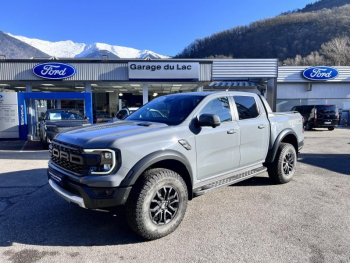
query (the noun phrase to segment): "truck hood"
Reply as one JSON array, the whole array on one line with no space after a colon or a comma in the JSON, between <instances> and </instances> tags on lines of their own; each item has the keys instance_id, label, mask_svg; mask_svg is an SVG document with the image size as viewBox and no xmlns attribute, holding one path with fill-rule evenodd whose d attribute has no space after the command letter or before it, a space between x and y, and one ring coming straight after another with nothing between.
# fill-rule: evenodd
<instances>
[{"instance_id":1,"label":"truck hood","mask_svg":"<svg viewBox=\"0 0 350 263\"><path fill-rule=\"evenodd\" d=\"M55 140L75 145L84 148L105 148L118 139L142 133L146 133L165 128L170 126L162 123L144 122L118 121L113 123L109 123L99 124L77 129L59 134Z\"/></svg>"}]
</instances>

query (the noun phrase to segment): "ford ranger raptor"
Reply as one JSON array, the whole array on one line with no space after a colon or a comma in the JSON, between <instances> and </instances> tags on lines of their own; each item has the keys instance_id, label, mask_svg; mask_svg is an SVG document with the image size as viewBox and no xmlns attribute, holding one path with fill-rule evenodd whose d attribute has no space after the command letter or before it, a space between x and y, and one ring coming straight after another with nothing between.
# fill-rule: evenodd
<instances>
[{"instance_id":1,"label":"ford ranger raptor","mask_svg":"<svg viewBox=\"0 0 350 263\"><path fill-rule=\"evenodd\" d=\"M58 134L52 141L49 147L51 157L49 161L48 176L49 183L54 192L66 200L87 209L102 210L111 210L114 206L124 205L127 220L131 228L140 235L149 240L163 237L174 231L184 218L188 201L195 197L227 185L231 185L266 172L275 183L283 184L289 182L295 175L298 153L303 146L304 138L302 116L297 112L273 113L264 97L253 93L228 91L215 93L207 92L179 93L156 98L136 111L124 120L111 123L94 125Z\"/></svg>"}]
</instances>

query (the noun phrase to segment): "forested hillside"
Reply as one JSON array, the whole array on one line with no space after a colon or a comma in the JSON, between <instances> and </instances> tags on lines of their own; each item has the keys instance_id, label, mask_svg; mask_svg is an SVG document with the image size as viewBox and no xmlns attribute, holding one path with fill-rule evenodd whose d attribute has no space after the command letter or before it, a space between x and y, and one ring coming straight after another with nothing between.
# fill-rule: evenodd
<instances>
[{"instance_id":1,"label":"forested hillside","mask_svg":"<svg viewBox=\"0 0 350 263\"><path fill-rule=\"evenodd\" d=\"M177 57L186 58L199 58L223 56L238 58L278 58L283 63L291 65L300 65L310 63L315 60L322 64L350 64L350 59L340 61L336 59L337 55L331 54L332 50L336 52L345 52L350 49L350 41L348 37L350 34L350 5L345 5L338 7L332 7L346 3L350 3L350 0L323 0L307 6L304 9L285 14L280 15L274 18L267 19L254 22L247 26L241 26L226 30L201 39L196 40L182 51ZM329 5L333 9L326 9ZM309 10L316 10L318 11L306 12Z\"/></svg>"}]
</instances>

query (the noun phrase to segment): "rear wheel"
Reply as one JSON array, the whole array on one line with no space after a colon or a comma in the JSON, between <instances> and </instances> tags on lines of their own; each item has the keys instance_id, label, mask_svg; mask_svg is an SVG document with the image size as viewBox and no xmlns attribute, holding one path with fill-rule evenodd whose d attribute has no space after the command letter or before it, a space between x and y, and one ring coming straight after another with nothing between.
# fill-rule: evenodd
<instances>
[{"instance_id":1,"label":"rear wheel","mask_svg":"<svg viewBox=\"0 0 350 263\"><path fill-rule=\"evenodd\" d=\"M128 223L133 230L144 238L151 240L163 237L173 232L179 225L184 217L186 211L188 198L187 187L184 181L180 175L171 170L159 168L151 169L144 172L140 179L135 185L126 204L127 219Z\"/></svg>"},{"instance_id":2,"label":"rear wheel","mask_svg":"<svg viewBox=\"0 0 350 263\"><path fill-rule=\"evenodd\" d=\"M311 125L308 121L305 126L305 129L309 131L310 130L312 129Z\"/></svg>"},{"instance_id":3,"label":"rear wheel","mask_svg":"<svg viewBox=\"0 0 350 263\"><path fill-rule=\"evenodd\" d=\"M328 127L329 132L330 131L333 131L334 129L334 127Z\"/></svg>"},{"instance_id":4,"label":"rear wheel","mask_svg":"<svg viewBox=\"0 0 350 263\"><path fill-rule=\"evenodd\" d=\"M274 162L268 166L268 174L270 178L271 179L275 182L279 184L281 184L288 183L293 177L295 172L297 160L297 155L295 149L292 144L285 143L281 143L277 152Z\"/></svg>"}]
</instances>

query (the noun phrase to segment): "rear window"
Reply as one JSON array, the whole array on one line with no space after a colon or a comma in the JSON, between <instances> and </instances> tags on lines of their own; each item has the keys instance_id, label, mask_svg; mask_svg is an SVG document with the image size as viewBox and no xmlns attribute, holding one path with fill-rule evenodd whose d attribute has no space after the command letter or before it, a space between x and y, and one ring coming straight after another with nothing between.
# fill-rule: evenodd
<instances>
[{"instance_id":1,"label":"rear window","mask_svg":"<svg viewBox=\"0 0 350 263\"><path fill-rule=\"evenodd\" d=\"M239 120L242 120L255 118L259 116L259 113L256 102L254 98L255 97L247 96L233 96L237 109L239 117Z\"/></svg>"},{"instance_id":2,"label":"rear window","mask_svg":"<svg viewBox=\"0 0 350 263\"><path fill-rule=\"evenodd\" d=\"M334 105L319 105L317 106L316 107L318 112L321 113L337 113L337 107Z\"/></svg>"}]
</instances>

